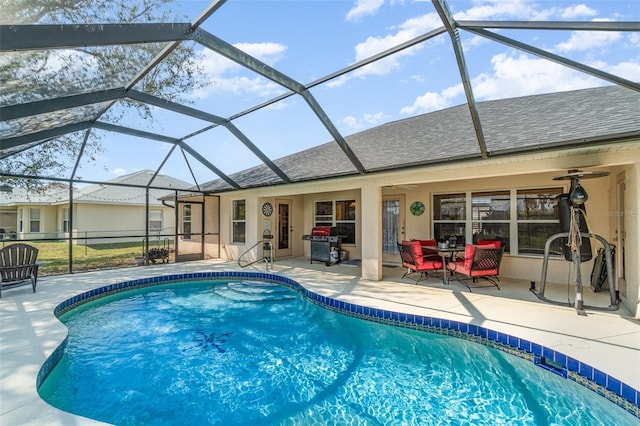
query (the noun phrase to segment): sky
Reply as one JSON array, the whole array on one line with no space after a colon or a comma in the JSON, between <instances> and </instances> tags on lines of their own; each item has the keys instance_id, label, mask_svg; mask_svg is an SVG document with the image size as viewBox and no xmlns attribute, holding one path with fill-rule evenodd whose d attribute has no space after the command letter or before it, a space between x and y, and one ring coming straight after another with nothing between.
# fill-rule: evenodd
<instances>
[{"instance_id":1,"label":"sky","mask_svg":"<svg viewBox=\"0 0 640 426\"><path fill-rule=\"evenodd\" d=\"M389 0L255 0L228 0L201 28L248 53L302 84L308 84L396 45L426 33L442 25L431 1ZM450 38L444 34L375 63L309 89L343 137L383 124L462 104L465 96ZM482 101L602 86L611 83L461 30L460 35L473 92L477 101ZM502 35L632 81L640 81L640 32L610 32L519 30L499 30ZM448 5L456 20L635 21L640 21L640 0L573 1L531 0L448 0ZM234 125L272 160L333 140L331 136L302 97L296 95L233 120ZM183 94L195 108L226 118L287 92L284 88L198 45L198 60L205 72L205 86ZM142 169L157 169L171 148L170 144L104 132L103 139L105 148L95 163L82 165L78 173L85 180L106 180ZM260 160L226 129L219 127L185 140L188 144L202 153L212 164L228 174L260 164ZM179 138L207 127L210 123L157 109L153 121L141 121L137 115L125 113L122 125ZM191 183L202 183L218 177L189 155L189 168L182 154L176 149L160 171ZM205 1L177 1L176 5L187 21L193 20L210 3Z\"/></svg>"}]
</instances>

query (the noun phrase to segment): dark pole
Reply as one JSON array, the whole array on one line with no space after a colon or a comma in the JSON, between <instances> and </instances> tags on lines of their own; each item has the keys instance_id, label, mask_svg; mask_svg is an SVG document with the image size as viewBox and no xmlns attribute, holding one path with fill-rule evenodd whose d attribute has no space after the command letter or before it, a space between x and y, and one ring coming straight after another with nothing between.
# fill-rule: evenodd
<instances>
[{"instance_id":1,"label":"dark pole","mask_svg":"<svg viewBox=\"0 0 640 426\"><path fill-rule=\"evenodd\" d=\"M73 183L70 179L69 184L69 214L68 237L69 246L68 265L68 273L73 273L73 244L74 240L73 235L73 227L74 223L73 218ZM63 228L64 226L64 217L63 219Z\"/></svg>"}]
</instances>

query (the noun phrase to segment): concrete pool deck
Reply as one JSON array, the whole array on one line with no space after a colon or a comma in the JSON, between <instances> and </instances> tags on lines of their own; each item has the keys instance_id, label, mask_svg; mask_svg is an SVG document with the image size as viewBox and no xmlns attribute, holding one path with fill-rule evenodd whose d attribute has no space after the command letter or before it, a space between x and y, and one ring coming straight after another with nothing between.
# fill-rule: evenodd
<instances>
[{"instance_id":1,"label":"concrete pool deck","mask_svg":"<svg viewBox=\"0 0 640 426\"><path fill-rule=\"evenodd\" d=\"M640 324L623 306L617 311L587 310L587 316L579 316L572 307L542 303L530 292L528 282L501 279L500 289L487 288L470 291L454 281L445 287L439 279L432 278L417 285L402 278L403 268L384 268L384 281L371 281L360 279L360 268L340 265L326 266L322 263L312 263L302 257L275 262L271 272L291 278L315 293L350 303L411 314L429 316L469 323L529 340L563 353L592 366L638 390L640 386ZM163 264L39 278L36 294L27 286L3 292L0 302L0 425L88 425L101 423L60 411L43 401L37 393L36 380L41 366L66 337L66 329L53 314L55 307L64 300L89 290L115 283L152 276L212 271L238 271L265 272L265 265L258 264L242 269L234 262L211 260L174 264ZM573 287L548 285L545 296L553 300L567 300L567 296L573 298ZM585 290L585 305L607 306L608 292L593 293L587 283Z\"/></svg>"}]
</instances>

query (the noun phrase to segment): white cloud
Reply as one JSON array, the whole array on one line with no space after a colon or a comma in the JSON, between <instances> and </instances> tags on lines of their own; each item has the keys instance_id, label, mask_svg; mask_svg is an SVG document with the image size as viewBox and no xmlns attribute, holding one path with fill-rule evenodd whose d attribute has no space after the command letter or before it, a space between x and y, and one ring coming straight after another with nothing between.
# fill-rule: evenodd
<instances>
[{"instance_id":1,"label":"white cloud","mask_svg":"<svg viewBox=\"0 0 640 426\"><path fill-rule=\"evenodd\" d=\"M548 20L554 17L559 17L563 19L573 19L588 16L595 16L598 12L583 4L578 4L563 8L554 7L546 8L540 8L540 3L530 0L475 0L471 8L454 14L454 19L460 20L512 19L532 20Z\"/></svg>"},{"instance_id":2,"label":"white cloud","mask_svg":"<svg viewBox=\"0 0 640 426\"><path fill-rule=\"evenodd\" d=\"M375 126L383 122L383 120L390 118L382 112L378 112L376 113L364 113L360 119L356 117L352 116L347 116L339 121L344 125L351 131L355 131Z\"/></svg>"},{"instance_id":3,"label":"white cloud","mask_svg":"<svg viewBox=\"0 0 640 426\"><path fill-rule=\"evenodd\" d=\"M349 11L346 16L346 21L356 21L365 16L369 16L375 14L384 3L384 0L357 0L355 6L351 9Z\"/></svg>"},{"instance_id":4,"label":"white cloud","mask_svg":"<svg viewBox=\"0 0 640 426\"><path fill-rule=\"evenodd\" d=\"M355 46L355 62L368 58L416 37L442 25L442 23L436 13L429 13L405 21L395 29L394 33L378 37L370 36L365 41L360 43ZM327 84L328 87L336 87L344 85L347 81L353 78L363 78L369 75L385 75L402 66L401 58L415 54L416 51L425 47L425 42L420 45L410 48L404 50L386 58L375 62L343 76L332 81ZM433 40L434 42L442 43L444 39L440 37Z\"/></svg>"},{"instance_id":5,"label":"white cloud","mask_svg":"<svg viewBox=\"0 0 640 426\"><path fill-rule=\"evenodd\" d=\"M604 85L604 81L561 65L553 63L547 60L528 57L524 55L513 56L503 53L494 56L491 61L493 68L493 74L482 74L474 78L472 84L474 95L477 100L484 100L497 99L561 91L573 90Z\"/></svg>"},{"instance_id":6,"label":"white cloud","mask_svg":"<svg viewBox=\"0 0 640 426\"><path fill-rule=\"evenodd\" d=\"M352 130L358 130L362 128L362 125L358 123L358 121L356 117L352 116L345 116L341 121L346 127Z\"/></svg>"},{"instance_id":7,"label":"white cloud","mask_svg":"<svg viewBox=\"0 0 640 426\"><path fill-rule=\"evenodd\" d=\"M588 64L592 67L602 70L619 77L632 81L638 81L640 74L640 63L635 61L629 61L621 62L617 64L611 65L599 61L599 62Z\"/></svg>"},{"instance_id":8,"label":"white cloud","mask_svg":"<svg viewBox=\"0 0 640 426\"><path fill-rule=\"evenodd\" d=\"M517 97L529 95L582 89L610 84L607 81L540 58L535 58L521 54L520 55L501 53L492 57L491 62L493 68L491 73L483 73L472 78L472 86L475 99L479 101ZM464 93L462 84L458 84L437 92L428 92L421 96L417 97L414 103L401 109L402 114L412 115L440 110L464 102ZM627 61L614 64L610 64L601 61L588 63L589 66L629 80L636 81L640 71L640 63L633 61Z\"/></svg>"},{"instance_id":9,"label":"white cloud","mask_svg":"<svg viewBox=\"0 0 640 426\"><path fill-rule=\"evenodd\" d=\"M484 20L490 18L510 17L512 18L533 19L534 16L540 16L541 12L535 9L535 7L530 0L511 0L507 1L501 0L490 0L486 1L478 1L474 2L474 6L467 10L453 14L456 20Z\"/></svg>"},{"instance_id":10,"label":"white cloud","mask_svg":"<svg viewBox=\"0 0 640 426\"><path fill-rule=\"evenodd\" d=\"M244 68L240 65L206 48L200 55L200 63L204 70L210 84L201 89L196 90L191 94L195 98L204 99L216 92L224 92L237 94L248 93L264 97L279 94L284 90L281 86ZM234 46L265 63L270 66L274 66L279 61L284 58L287 47L281 44L266 42L262 43L239 43Z\"/></svg>"},{"instance_id":11,"label":"white cloud","mask_svg":"<svg viewBox=\"0 0 640 426\"><path fill-rule=\"evenodd\" d=\"M560 43L555 46L555 50L559 52L584 51L599 48L604 48L618 42L622 36L620 32L610 31L574 31L567 41Z\"/></svg>"},{"instance_id":12,"label":"white cloud","mask_svg":"<svg viewBox=\"0 0 640 426\"><path fill-rule=\"evenodd\" d=\"M120 168L116 168L110 171L111 174L116 176L120 176L124 175L128 173L126 169Z\"/></svg>"},{"instance_id":13,"label":"white cloud","mask_svg":"<svg viewBox=\"0 0 640 426\"><path fill-rule=\"evenodd\" d=\"M561 11L560 17L564 19L575 19L580 17L593 16L597 14L596 10L592 9L584 4L579 4L568 7Z\"/></svg>"},{"instance_id":14,"label":"white cloud","mask_svg":"<svg viewBox=\"0 0 640 426\"><path fill-rule=\"evenodd\" d=\"M458 96L463 90L462 84L459 84L445 89L439 93L429 92L416 98L415 102L411 105L402 108L400 112L403 114L412 115L440 110L451 106L452 100Z\"/></svg>"}]
</instances>

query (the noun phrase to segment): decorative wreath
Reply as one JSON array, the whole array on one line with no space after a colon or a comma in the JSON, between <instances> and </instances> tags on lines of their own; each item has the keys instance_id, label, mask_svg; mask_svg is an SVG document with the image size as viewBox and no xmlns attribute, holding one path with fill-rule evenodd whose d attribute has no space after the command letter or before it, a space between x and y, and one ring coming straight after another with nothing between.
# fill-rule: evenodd
<instances>
[{"instance_id":1,"label":"decorative wreath","mask_svg":"<svg viewBox=\"0 0 640 426\"><path fill-rule=\"evenodd\" d=\"M415 216L419 216L423 214L425 210L425 207L423 203L419 201L416 201L411 204L410 209L411 214Z\"/></svg>"}]
</instances>

